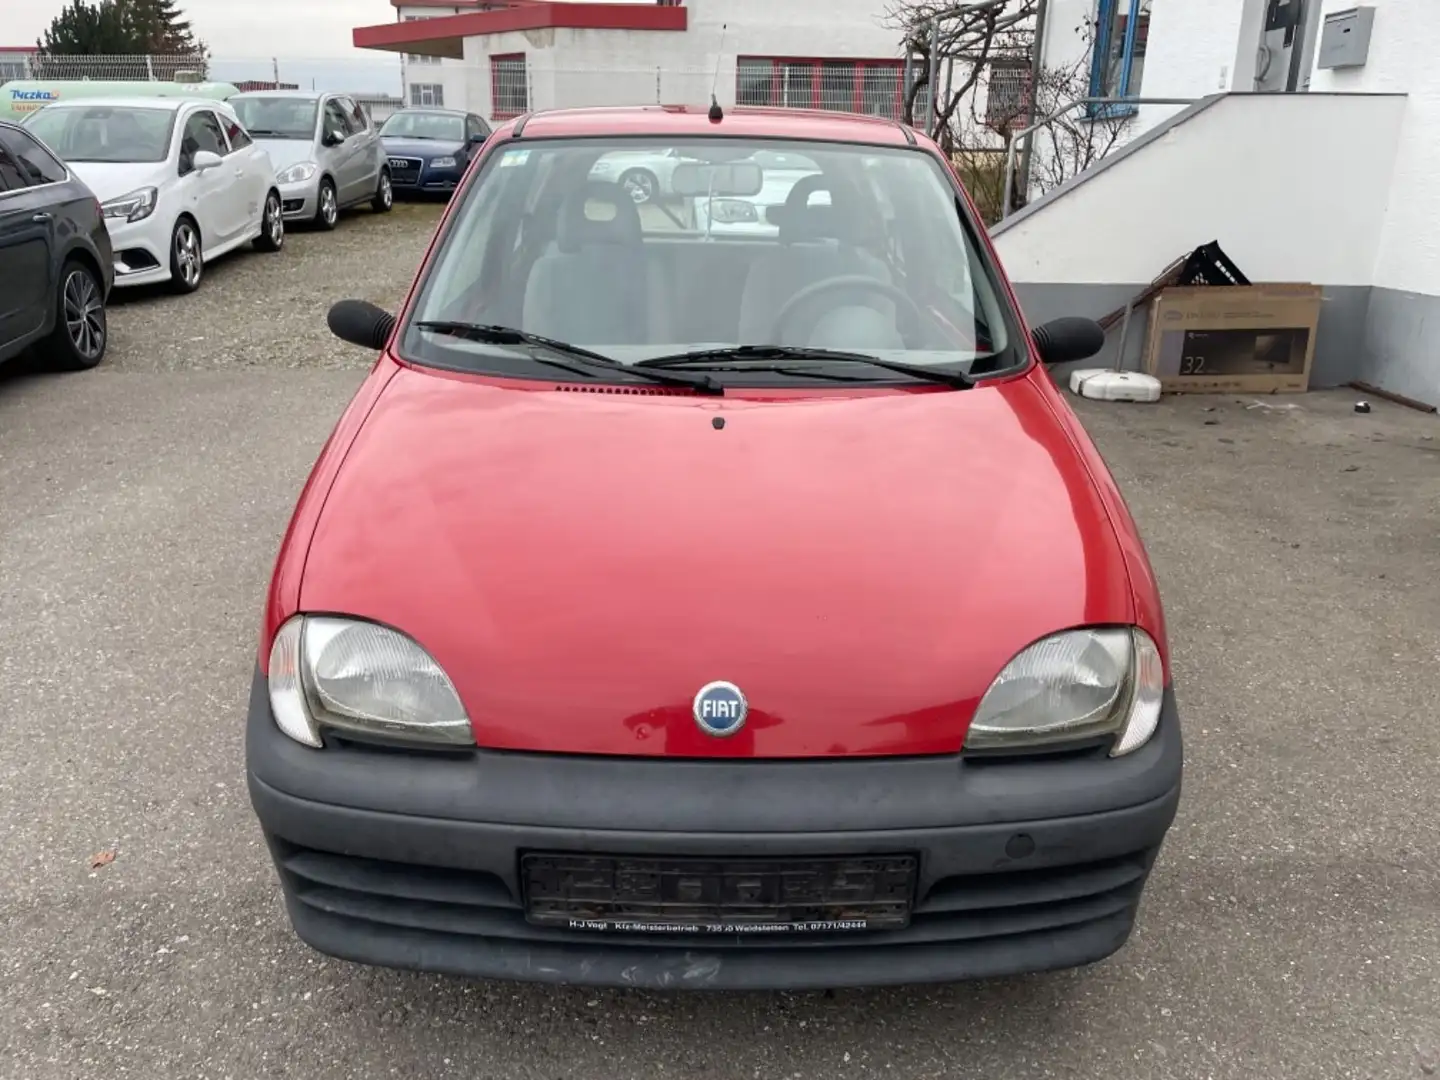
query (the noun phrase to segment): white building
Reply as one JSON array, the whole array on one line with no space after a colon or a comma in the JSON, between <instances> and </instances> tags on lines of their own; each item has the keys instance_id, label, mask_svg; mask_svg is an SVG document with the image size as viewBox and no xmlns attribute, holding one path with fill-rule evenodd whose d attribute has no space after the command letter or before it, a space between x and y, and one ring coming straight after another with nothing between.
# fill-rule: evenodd
<instances>
[{"instance_id":1,"label":"white building","mask_svg":"<svg viewBox=\"0 0 1440 1080\"><path fill-rule=\"evenodd\" d=\"M722 105L740 103L835 108L900 117L904 66L898 32L884 25L884 0L661 0L657 2L599 3L565 0L396 0L396 22L354 29L355 46L404 53L406 97L413 104L436 104L469 109L496 121L539 108L606 104L707 103L713 88Z\"/></svg>"},{"instance_id":2,"label":"white building","mask_svg":"<svg viewBox=\"0 0 1440 1080\"><path fill-rule=\"evenodd\" d=\"M1129 96L1193 98L1191 106L1139 106L1129 142L1118 152L994 228L994 239L1032 321L1064 313L1100 315L1119 307L1174 260L1215 239L1253 282L1308 282L1324 286L1325 301L1311 385L1326 386L1360 379L1431 404L1440 404L1440 354L1429 331L1440 324L1440 64L1440 0L1277 0L1052 0L1045 53L1061 48L1070 25L1089 11L1114 19L1133 13L1144 20L1144 49L1129 49ZM1112 88L1125 67L1123 42L1099 68ZM1126 361L1134 364L1144 330L1132 329Z\"/></svg>"}]
</instances>

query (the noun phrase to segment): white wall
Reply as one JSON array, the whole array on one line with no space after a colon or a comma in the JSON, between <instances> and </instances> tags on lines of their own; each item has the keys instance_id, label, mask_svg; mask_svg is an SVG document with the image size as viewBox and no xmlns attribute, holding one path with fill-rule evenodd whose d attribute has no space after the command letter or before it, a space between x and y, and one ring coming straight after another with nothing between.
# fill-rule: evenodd
<instances>
[{"instance_id":1,"label":"white wall","mask_svg":"<svg viewBox=\"0 0 1440 1080\"><path fill-rule=\"evenodd\" d=\"M466 61L441 57L438 63L429 61L417 62L406 57L404 61L403 96L407 105L410 101L410 83L440 84L443 88L444 104L450 108L474 108L467 102L470 92ZM465 7L402 7L397 10L397 19L442 17L466 12L472 9Z\"/></svg>"},{"instance_id":2,"label":"white wall","mask_svg":"<svg viewBox=\"0 0 1440 1080\"><path fill-rule=\"evenodd\" d=\"M1372 284L1406 104L1402 97L1289 94L1226 98L997 233L995 242L1007 271L1016 282L1126 284L1149 282L1173 260L1214 239L1253 281L1305 281L1332 286Z\"/></svg>"},{"instance_id":3,"label":"white wall","mask_svg":"<svg viewBox=\"0 0 1440 1080\"><path fill-rule=\"evenodd\" d=\"M559 29L468 38L464 43L463 80L466 107L490 116L489 56L524 51L531 71L531 107L544 108L582 105L668 103L706 104L713 82L722 105L734 104L737 55L871 59L895 58L900 55L900 34L883 26L884 0L686 0L688 28L685 32L584 30Z\"/></svg>"},{"instance_id":4,"label":"white wall","mask_svg":"<svg viewBox=\"0 0 1440 1080\"><path fill-rule=\"evenodd\" d=\"M1397 156L1373 283L1381 287L1440 295L1440 59L1440 0L1368 0L1376 9L1368 64L1358 69L1316 70L1312 75L1311 90L1338 92L1400 92L1408 95L1399 152ZM1327 0L1325 12L1348 9L1353 3Z\"/></svg>"}]
</instances>

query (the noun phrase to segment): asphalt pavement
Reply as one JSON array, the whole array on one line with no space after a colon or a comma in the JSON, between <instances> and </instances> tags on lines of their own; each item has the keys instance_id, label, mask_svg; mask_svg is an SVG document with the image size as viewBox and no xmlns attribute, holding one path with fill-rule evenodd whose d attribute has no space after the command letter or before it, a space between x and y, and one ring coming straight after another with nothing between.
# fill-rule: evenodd
<instances>
[{"instance_id":1,"label":"asphalt pavement","mask_svg":"<svg viewBox=\"0 0 1440 1080\"><path fill-rule=\"evenodd\" d=\"M1156 406L1082 404L1080 410L1125 490L1162 580L1187 743L1186 790L1179 818L1150 884L1136 937L1113 959L1081 971L946 987L811 994L669 995L472 982L363 968L318 956L293 938L245 792L241 729L266 578L296 493L331 426L359 381L366 358L323 337L324 304L349 294L394 303L427 237L424 226L378 223L385 246L348 269L325 245L339 235L358 252L373 221L361 214L333 236L292 236L287 273L312 285L302 298L267 296L258 256L215 270L204 305L142 297L115 308L116 352L99 371L71 377L0 375L0 1077L7 1080L453 1077L480 1080L947 1078L1417 1078L1440 1073L1440 420L1387 405L1357 416L1349 392L1279 398L1170 399Z\"/></svg>"}]
</instances>

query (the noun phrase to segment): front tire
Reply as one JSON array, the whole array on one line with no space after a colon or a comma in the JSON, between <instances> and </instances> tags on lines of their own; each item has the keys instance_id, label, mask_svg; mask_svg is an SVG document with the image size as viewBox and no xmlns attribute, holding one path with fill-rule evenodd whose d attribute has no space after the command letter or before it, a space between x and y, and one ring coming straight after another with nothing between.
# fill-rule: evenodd
<instances>
[{"instance_id":1,"label":"front tire","mask_svg":"<svg viewBox=\"0 0 1440 1080\"><path fill-rule=\"evenodd\" d=\"M285 234L281 201L278 192L271 190L267 195L262 216L261 232L254 242L255 250L271 253L280 251L283 247Z\"/></svg>"},{"instance_id":2,"label":"front tire","mask_svg":"<svg viewBox=\"0 0 1440 1080\"><path fill-rule=\"evenodd\" d=\"M377 188L371 204L373 210L378 213L387 213L393 208L393 188L388 168L382 168L377 183Z\"/></svg>"},{"instance_id":3,"label":"front tire","mask_svg":"<svg viewBox=\"0 0 1440 1080\"><path fill-rule=\"evenodd\" d=\"M182 216L177 221L172 231L170 250L171 290L180 294L191 294L199 288L204 274L204 261L200 233L197 225L191 218Z\"/></svg>"},{"instance_id":4,"label":"front tire","mask_svg":"<svg viewBox=\"0 0 1440 1080\"><path fill-rule=\"evenodd\" d=\"M335 184L327 177L322 180L318 190L317 207L315 222L316 226L325 231L332 231L338 223L338 202Z\"/></svg>"},{"instance_id":5,"label":"front tire","mask_svg":"<svg viewBox=\"0 0 1440 1080\"><path fill-rule=\"evenodd\" d=\"M51 371L75 371L88 370L98 365L104 357L108 341L108 326L102 285L91 268L79 260L71 259L62 267L56 299L55 328L36 350L43 365Z\"/></svg>"}]
</instances>

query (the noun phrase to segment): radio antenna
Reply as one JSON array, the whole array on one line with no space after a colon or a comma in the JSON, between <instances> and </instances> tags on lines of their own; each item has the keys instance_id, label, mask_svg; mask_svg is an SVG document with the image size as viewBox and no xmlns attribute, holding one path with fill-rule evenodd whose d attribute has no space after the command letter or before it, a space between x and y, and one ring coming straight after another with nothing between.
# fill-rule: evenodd
<instances>
[{"instance_id":1,"label":"radio antenna","mask_svg":"<svg viewBox=\"0 0 1440 1080\"><path fill-rule=\"evenodd\" d=\"M717 98L718 79L723 61L725 39L728 28L728 23L722 25L722 31L712 84L711 103L707 118L712 122L718 122L722 120L724 115Z\"/></svg>"}]
</instances>

